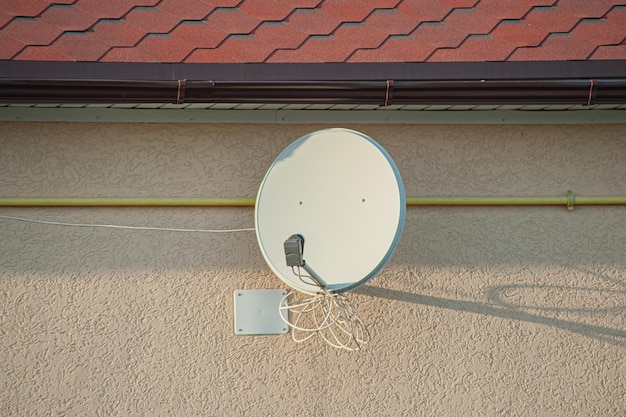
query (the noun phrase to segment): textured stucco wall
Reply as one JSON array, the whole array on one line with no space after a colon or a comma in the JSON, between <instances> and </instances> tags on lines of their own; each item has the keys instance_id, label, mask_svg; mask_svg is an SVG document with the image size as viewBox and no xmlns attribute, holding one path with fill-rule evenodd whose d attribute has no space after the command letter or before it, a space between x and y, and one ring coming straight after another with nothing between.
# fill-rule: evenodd
<instances>
[{"instance_id":1,"label":"textured stucco wall","mask_svg":"<svg viewBox=\"0 0 626 417\"><path fill-rule=\"evenodd\" d=\"M350 296L372 334L372 341L359 353L339 352L317 339L294 345L289 335L252 337L234 335L232 294L235 289L285 288L264 263L253 232L212 234L77 228L0 220L0 415L238 416L299 415L332 416L464 415L469 416L623 416L626 409L626 207L577 207L572 213L561 207L408 208L405 230L396 254L382 273ZM219 125L0 123L0 195L10 196L254 196L267 167L286 144L322 125ZM397 161L409 195L563 195L568 188L581 195L626 194L626 125L588 126L361 126L350 126L378 140ZM1 209L0 214L63 222L199 228L253 228L252 208L193 208Z\"/></svg>"}]
</instances>

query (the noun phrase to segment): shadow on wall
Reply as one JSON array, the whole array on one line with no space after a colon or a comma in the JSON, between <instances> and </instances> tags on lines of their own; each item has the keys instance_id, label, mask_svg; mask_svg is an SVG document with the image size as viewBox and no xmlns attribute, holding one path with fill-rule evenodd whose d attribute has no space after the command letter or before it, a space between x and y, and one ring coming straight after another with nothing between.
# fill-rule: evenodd
<instances>
[{"instance_id":1,"label":"shadow on wall","mask_svg":"<svg viewBox=\"0 0 626 417\"><path fill-rule=\"evenodd\" d=\"M613 207L579 207L572 212L560 207L529 208L525 207L417 207L407 210L407 217L402 240L393 258L398 262L403 262L409 265L475 265L479 266L494 265L539 265L606 264L619 265L626 268L626 211L621 206Z\"/></svg>"},{"instance_id":2,"label":"shadow on wall","mask_svg":"<svg viewBox=\"0 0 626 417\"><path fill-rule=\"evenodd\" d=\"M355 290L354 292L364 295L409 303L483 315L559 328L618 346L626 347L626 330L593 324L583 323L583 318L587 316L598 317L613 314L617 317L626 313L626 290L614 290L538 285L510 285L486 288L485 294L489 302L485 303L418 294L368 285ZM572 293L576 295L575 300L580 300L590 293L594 293L596 298L608 296L612 299L620 300L615 305L594 307L590 306L578 307L565 305L561 306L555 306L559 301ZM510 301L510 292L523 293L528 292L549 294L554 298L551 305L545 305L514 303ZM568 316L568 320L558 317L562 315ZM577 317L570 320L572 315Z\"/></svg>"},{"instance_id":3,"label":"shadow on wall","mask_svg":"<svg viewBox=\"0 0 626 417\"><path fill-rule=\"evenodd\" d=\"M622 271L626 271L624 211L617 208L596 208L571 212L550 209L498 208L480 208L448 209L426 208L408 211L403 239L393 261L408 268L420 265L438 275L442 269L457 268L482 271L484 280L473 282L480 287L470 300L463 300L367 285L354 291L360 294L419 305L477 314L559 328L626 348L626 328L623 321L626 316L626 282ZM551 269L550 276L541 278L541 274L515 277L513 282L502 281L506 268L526 268L531 265ZM433 277L436 286L457 290L462 284L450 280L449 271ZM597 267L611 268L617 275L613 278L598 272ZM565 276L554 273L554 268L572 273ZM595 265L589 270L584 270L581 265ZM550 281L540 282L536 279L545 279Z\"/></svg>"}]
</instances>

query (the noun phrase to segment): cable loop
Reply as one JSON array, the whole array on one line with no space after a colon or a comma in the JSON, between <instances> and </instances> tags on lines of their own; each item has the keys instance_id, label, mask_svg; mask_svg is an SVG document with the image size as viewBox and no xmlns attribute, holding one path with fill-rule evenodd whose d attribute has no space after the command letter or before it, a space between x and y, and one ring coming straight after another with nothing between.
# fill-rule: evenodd
<instances>
[{"instance_id":1,"label":"cable loop","mask_svg":"<svg viewBox=\"0 0 626 417\"><path fill-rule=\"evenodd\" d=\"M305 296L297 290L292 290L281 300L279 308L281 312L288 311L286 319L283 314L279 315L292 330L292 339L298 343L304 342L317 334L321 336L324 341L333 347L352 351L359 350L369 339L369 331L354 309L345 295L330 291L318 285L307 275L302 275L299 267L294 272L302 282L317 287L318 293L312 296Z\"/></svg>"}]
</instances>

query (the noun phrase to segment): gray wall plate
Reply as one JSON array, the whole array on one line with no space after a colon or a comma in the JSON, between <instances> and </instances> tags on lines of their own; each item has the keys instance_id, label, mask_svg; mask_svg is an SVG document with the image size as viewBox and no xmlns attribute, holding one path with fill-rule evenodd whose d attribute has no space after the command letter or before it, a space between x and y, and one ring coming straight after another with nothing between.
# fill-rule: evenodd
<instances>
[{"instance_id":1,"label":"gray wall plate","mask_svg":"<svg viewBox=\"0 0 626 417\"><path fill-rule=\"evenodd\" d=\"M286 322L288 313L287 310L280 311L279 306L281 301L287 294L287 290L263 289L256 290L236 290L234 293L234 330L236 334L241 335L284 334L288 332L288 326ZM284 320L281 318L281 313Z\"/></svg>"}]
</instances>

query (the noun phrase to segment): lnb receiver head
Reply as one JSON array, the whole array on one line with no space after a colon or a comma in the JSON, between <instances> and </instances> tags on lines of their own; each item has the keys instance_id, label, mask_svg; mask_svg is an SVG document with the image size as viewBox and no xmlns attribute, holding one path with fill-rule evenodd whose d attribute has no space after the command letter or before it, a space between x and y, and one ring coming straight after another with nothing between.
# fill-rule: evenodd
<instances>
[{"instance_id":1,"label":"lnb receiver head","mask_svg":"<svg viewBox=\"0 0 626 417\"><path fill-rule=\"evenodd\" d=\"M303 251L304 243L304 239L301 235L297 234L292 234L284 243L284 248L286 259L287 266L294 267L300 267L304 266Z\"/></svg>"}]
</instances>

